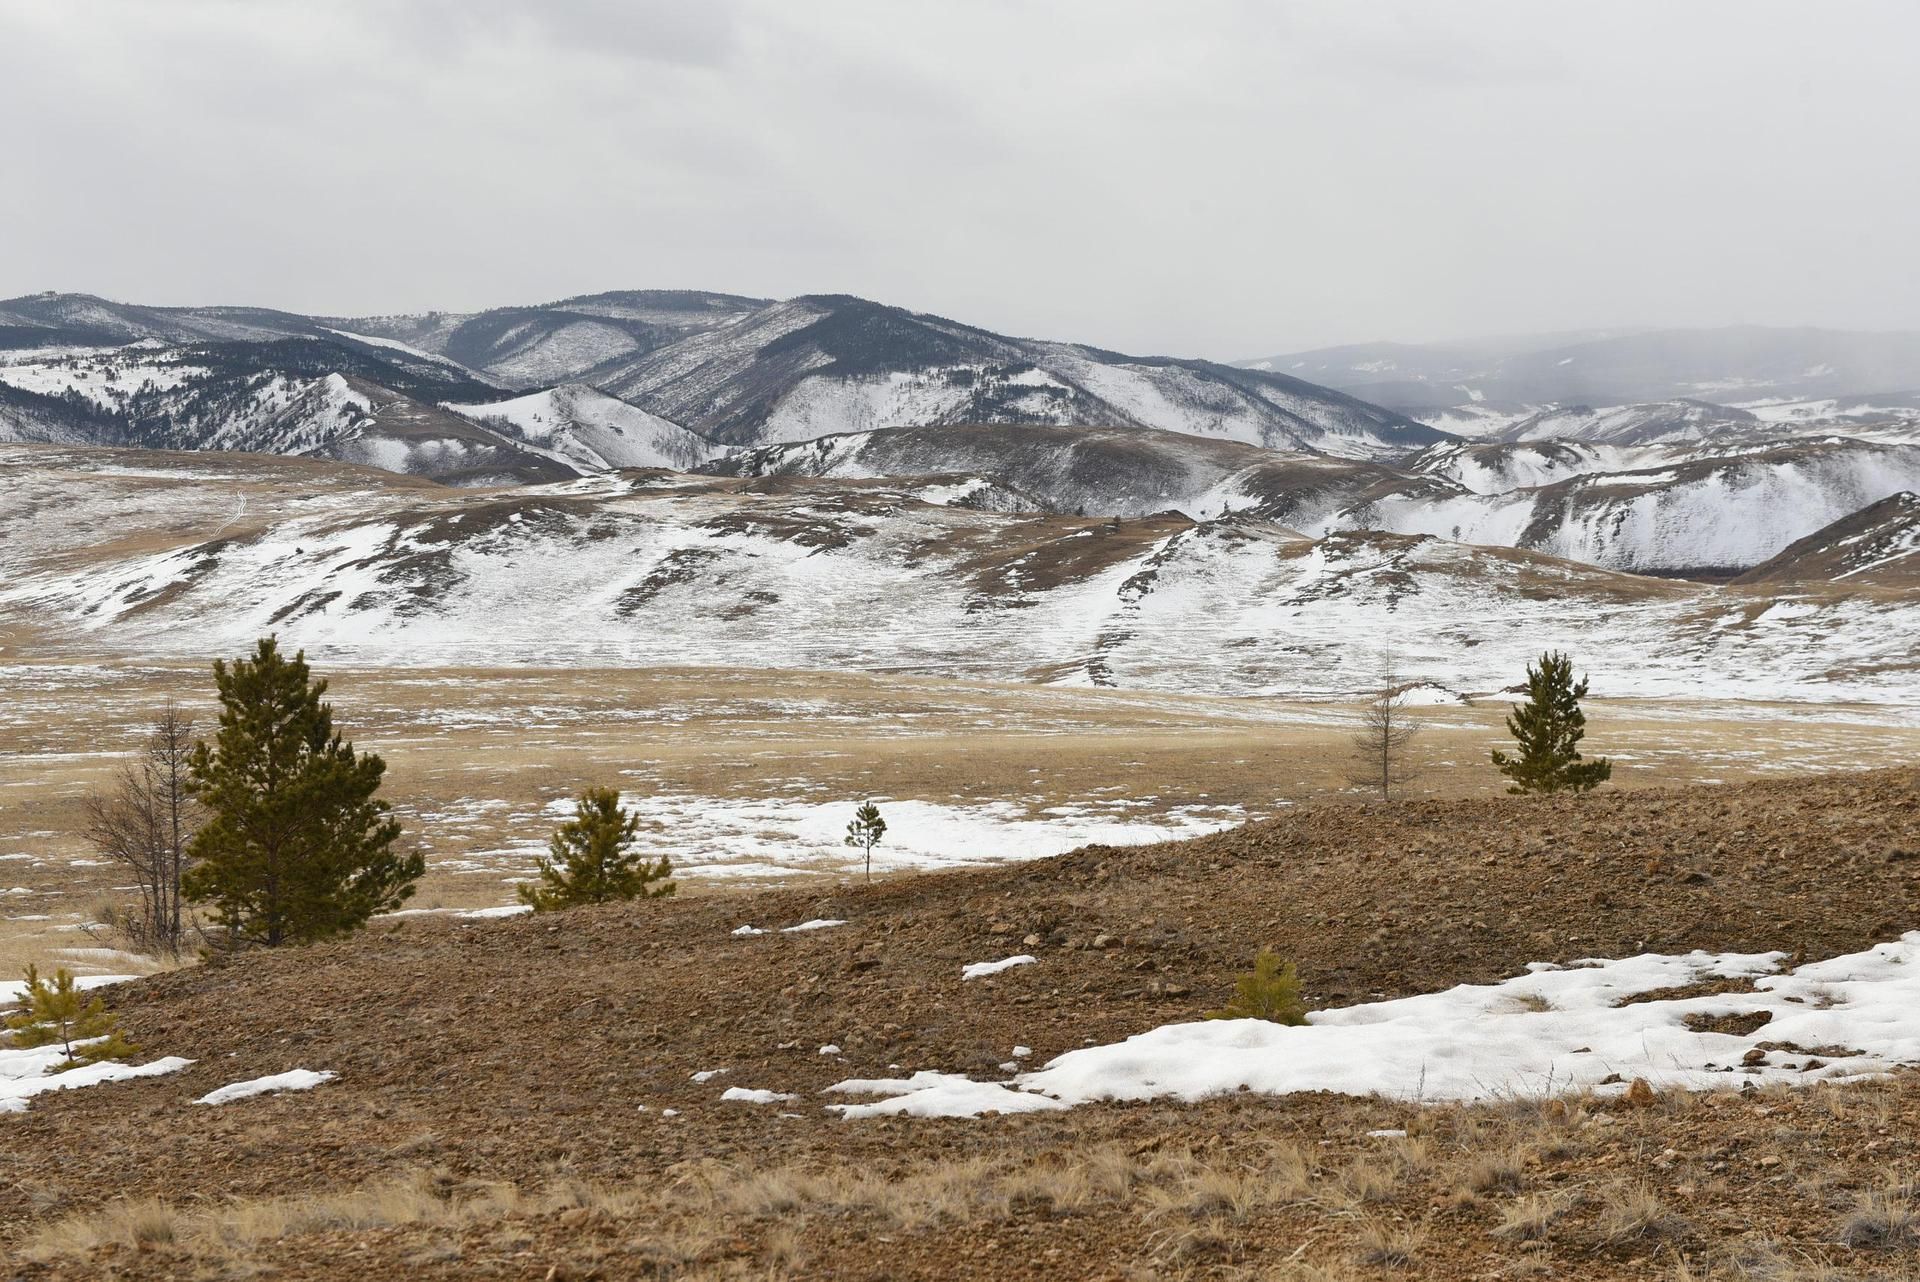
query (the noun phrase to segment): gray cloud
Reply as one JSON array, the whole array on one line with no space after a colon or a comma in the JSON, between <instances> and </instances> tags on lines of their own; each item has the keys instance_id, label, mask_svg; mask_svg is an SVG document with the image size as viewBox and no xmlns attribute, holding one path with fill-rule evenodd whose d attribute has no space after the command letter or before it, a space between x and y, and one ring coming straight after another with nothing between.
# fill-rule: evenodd
<instances>
[{"instance_id":1,"label":"gray cloud","mask_svg":"<svg viewBox=\"0 0 1920 1282\"><path fill-rule=\"evenodd\" d=\"M0 212L0 295L56 287L159 302L249 302L339 312L474 307L615 287L698 286L753 294L853 291L1022 333L1086 339L1125 349L1239 356L1322 342L1626 324L1800 323L1920 329L1920 249L1910 229L1920 198L1920 122L1908 84L1920 10L1901 0L1698 0L1269 2L784 0L89 0L0 0L0 118L8 121Z\"/></svg>"}]
</instances>

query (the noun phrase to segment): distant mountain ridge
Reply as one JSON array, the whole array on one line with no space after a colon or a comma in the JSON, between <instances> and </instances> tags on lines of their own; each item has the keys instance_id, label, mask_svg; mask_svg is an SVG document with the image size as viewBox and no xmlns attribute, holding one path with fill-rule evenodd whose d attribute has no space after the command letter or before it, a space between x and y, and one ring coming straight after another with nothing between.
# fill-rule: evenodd
<instances>
[{"instance_id":1,"label":"distant mountain ridge","mask_svg":"<svg viewBox=\"0 0 1920 1282\"><path fill-rule=\"evenodd\" d=\"M1369 458L1392 457L1446 439L1444 433L1357 398L1294 378L1200 360L1129 356L1085 345L1008 337L950 320L845 295L818 295L778 301L685 291L624 291L470 314L428 313L414 316L318 317L254 308L151 308L80 295L39 295L0 302L0 348L22 349L149 342L174 345L300 339L338 343L420 373L434 363L505 391L538 390L574 382L607 393L723 445L748 446L868 428L941 423L1029 422L1170 430L1278 448Z\"/></svg>"},{"instance_id":2,"label":"distant mountain ridge","mask_svg":"<svg viewBox=\"0 0 1920 1282\"><path fill-rule=\"evenodd\" d=\"M1464 404L1609 406L1680 399L1743 402L1773 398L1793 400L1920 390L1920 334L1739 326L1714 329L1662 329L1435 344L1367 343L1289 353L1239 363L1292 374L1419 417Z\"/></svg>"}]
</instances>

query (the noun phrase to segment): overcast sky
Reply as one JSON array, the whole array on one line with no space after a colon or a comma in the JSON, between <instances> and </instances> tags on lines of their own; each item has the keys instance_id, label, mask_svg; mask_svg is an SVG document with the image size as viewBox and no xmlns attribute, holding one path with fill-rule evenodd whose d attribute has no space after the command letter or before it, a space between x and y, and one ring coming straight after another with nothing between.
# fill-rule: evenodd
<instances>
[{"instance_id":1,"label":"overcast sky","mask_svg":"<svg viewBox=\"0 0 1920 1282\"><path fill-rule=\"evenodd\" d=\"M847 291L1012 332L1154 352L1239 358L1328 343L1626 325L1787 324L1920 329L1919 3L1880 0L1075 0L0 0L0 296L57 288L152 303L250 303L334 313L480 308L614 288L691 287L767 296Z\"/></svg>"}]
</instances>

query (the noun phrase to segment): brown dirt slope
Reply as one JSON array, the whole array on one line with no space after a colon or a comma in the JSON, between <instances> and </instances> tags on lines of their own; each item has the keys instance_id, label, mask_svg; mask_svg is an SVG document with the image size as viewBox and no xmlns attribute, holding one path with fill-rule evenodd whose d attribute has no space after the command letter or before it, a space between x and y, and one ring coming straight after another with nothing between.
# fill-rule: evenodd
<instances>
[{"instance_id":1,"label":"brown dirt slope","mask_svg":"<svg viewBox=\"0 0 1920 1282\"><path fill-rule=\"evenodd\" d=\"M181 1075L40 1097L26 1115L1 1120L14 1172L0 1182L0 1239L23 1247L52 1220L128 1195L205 1208L229 1197L335 1193L428 1166L451 1188L497 1179L535 1190L558 1179L672 1181L696 1162L837 1164L907 1176L956 1159L1021 1164L1102 1143L1232 1146L1234 1138L1284 1133L1343 1155L1368 1126L1396 1125L1404 1106L1306 1099L1220 1101L1192 1108L1117 1106L973 1122L837 1121L810 1094L836 1079L922 1069L989 1072L1018 1042L1046 1056L1196 1015L1219 1002L1260 944L1297 959L1312 1001L1330 1005L1500 978L1531 961L1705 948L1836 954L1920 925L1920 771L1905 769L1788 782L1608 793L1581 799L1434 801L1383 809L1324 805L1198 841L1119 850L1097 847L1029 865L845 886L647 903L502 922L387 921L356 938L156 976L119 991L126 1028L147 1052L195 1058ZM939 1220L897 1234L834 1215L801 1220L802 1236L838 1263L792 1276L1118 1276L1169 1240L1124 1206L1097 1234L1074 1218ZM433 1269L418 1233L362 1234L353 1250L440 1276L542 1276L559 1247L532 1211L537 1250L460 1239ZM1426 1200L1431 1191L1382 1194L1393 1215L1420 1229L1431 1265L1484 1252L1492 1209L1469 1221L1472 1251ZM218 1085L297 1067L335 1070L339 1079L312 1092L201 1111L188 1102ZM1649 1277L1658 1241L1635 1238L1579 1275ZM318 1276L311 1234L258 1249L297 1276ZM1330 1213L1287 1240L1356 1243L1360 1221ZM961 965L1026 950L1040 963L962 984ZM798 1093L789 1110L719 1102L727 1085ZM838 929L737 938L735 926L780 927L813 918L847 918ZM739 1249L695 1260L761 1259L763 1225L745 1217ZM111 1251L91 1262L37 1266L25 1276L81 1276L122 1258ZM653 1276L666 1266L606 1257L600 1276ZM1022 1241L1018 1260L972 1251L984 1233ZM162 1252L122 1276L161 1276L192 1261ZM1250 1228L1221 1258L1265 1260ZM1751 1222L1752 1207L1732 1206L1729 1225ZM725 1067L726 1076L694 1084L691 1073ZM1445 1126L1481 1127L1470 1109Z\"/></svg>"}]
</instances>

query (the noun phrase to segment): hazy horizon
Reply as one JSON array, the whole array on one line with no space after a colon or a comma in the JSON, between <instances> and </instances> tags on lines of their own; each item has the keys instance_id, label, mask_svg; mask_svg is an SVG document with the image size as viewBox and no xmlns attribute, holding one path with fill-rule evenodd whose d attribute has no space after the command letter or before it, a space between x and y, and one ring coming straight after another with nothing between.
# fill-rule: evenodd
<instances>
[{"instance_id":1,"label":"hazy horizon","mask_svg":"<svg viewBox=\"0 0 1920 1282\"><path fill-rule=\"evenodd\" d=\"M846 292L1000 331L1137 352L1231 360L1361 342L1462 343L1494 336L1754 325L1881 332L1920 331L1920 251L1909 225L1920 196L1920 124L1904 80L1920 8L1879 0L1839 7L1775 0L1539 5L1517 0L1351 5L1204 0L1172 19L1151 3L919 6L843 0L797 8L763 0L562 0L534 8L498 0L344 0L322 7L272 0L13 2L0 5L0 110L17 123L7 164L16 199L0 208L0 297L57 289L152 305L247 305L332 315L479 310L623 288L683 288L769 297Z\"/></svg>"}]
</instances>

